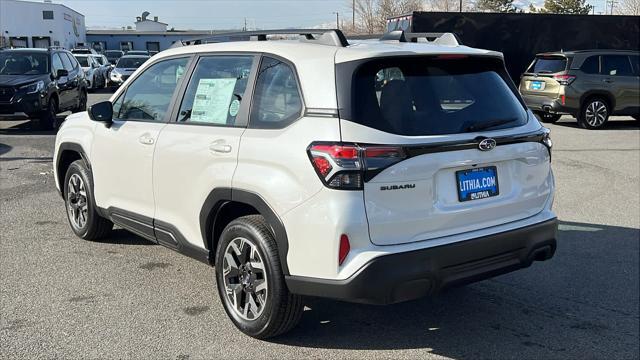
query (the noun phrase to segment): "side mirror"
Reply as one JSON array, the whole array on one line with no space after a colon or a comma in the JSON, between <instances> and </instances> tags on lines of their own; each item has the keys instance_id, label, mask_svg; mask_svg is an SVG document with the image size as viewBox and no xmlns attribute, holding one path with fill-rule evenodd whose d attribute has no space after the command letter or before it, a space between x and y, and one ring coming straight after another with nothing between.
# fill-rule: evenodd
<instances>
[{"instance_id":1,"label":"side mirror","mask_svg":"<svg viewBox=\"0 0 640 360\"><path fill-rule=\"evenodd\" d=\"M113 109L111 101L103 101L93 105L88 108L88 113L91 120L99 122L102 122L106 124L111 124L113 117Z\"/></svg>"},{"instance_id":2,"label":"side mirror","mask_svg":"<svg viewBox=\"0 0 640 360\"><path fill-rule=\"evenodd\" d=\"M68 76L68 71L65 69L58 69L56 73L56 78L59 79L59 78Z\"/></svg>"}]
</instances>

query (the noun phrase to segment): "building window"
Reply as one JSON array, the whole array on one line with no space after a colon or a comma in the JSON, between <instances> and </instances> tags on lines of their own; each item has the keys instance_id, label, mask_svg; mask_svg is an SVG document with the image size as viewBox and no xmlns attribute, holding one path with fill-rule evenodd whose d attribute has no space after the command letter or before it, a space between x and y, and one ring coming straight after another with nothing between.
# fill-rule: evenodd
<instances>
[{"instance_id":1,"label":"building window","mask_svg":"<svg viewBox=\"0 0 640 360\"><path fill-rule=\"evenodd\" d=\"M54 18L54 16L53 11L47 10L46 10L42 12L43 14L43 19L46 20L53 20Z\"/></svg>"},{"instance_id":2,"label":"building window","mask_svg":"<svg viewBox=\"0 0 640 360\"><path fill-rule=\"evenodd\" d=\"M160 43L158 42L146 42L146 47L148 51L159 52L160 50Z\"/></svg>"}]
</instances>

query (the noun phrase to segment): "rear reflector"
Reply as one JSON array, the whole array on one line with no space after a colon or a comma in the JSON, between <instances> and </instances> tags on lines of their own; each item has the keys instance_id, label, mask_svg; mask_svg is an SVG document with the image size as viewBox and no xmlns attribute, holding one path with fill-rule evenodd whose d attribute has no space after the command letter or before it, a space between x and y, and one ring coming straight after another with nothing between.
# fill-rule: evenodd
<instances>
[{"instance_id":1,"label":"rear reflector","mask_svg":"<svg viewBox=\"0 0 640 360\"><path fill-rule=\"evenodd\" d=\"M350 250L350 245L348 236L346 234L342 234L340 238L338 261L339 265L343 265L342 264L346 258Z\"/></svg>"}]
</instances>

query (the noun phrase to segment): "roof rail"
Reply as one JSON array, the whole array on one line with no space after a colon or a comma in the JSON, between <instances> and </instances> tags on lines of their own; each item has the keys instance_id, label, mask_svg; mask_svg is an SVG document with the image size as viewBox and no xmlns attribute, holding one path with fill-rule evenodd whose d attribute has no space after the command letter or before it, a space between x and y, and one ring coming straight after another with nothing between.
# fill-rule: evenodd
<instances>
[{"instance_id":1,"label":"roof rail","mask_svg":"<svg viewBox=\"0 0 640 360\"><path fill-rule=\"evenodd\" d=\"M274 30L246 31L213 34L213 35L178 41L171 46L177 47L210 43L228 42L237 41L266 41L268 35L298 35L303 37L300 41L317 44L341 47L345 47L350 45L341 30L335 29L276 29Z\"/></svg>"},{"instance_id":2,"label":"roof rail","mask_svg":"<svg viewBox=\"0 0 640 360\"><path fill-rule=\"evenodd\" d=\"M450 46L457 46L462 44L462 43L456 34L448 32L444 33L431 32L425 33L418 33L406 32L402 30L397 30L384 34L380 39L380 41L416 42L422 42L422 41L434 44Z\"/></svg>"}]
</instances>

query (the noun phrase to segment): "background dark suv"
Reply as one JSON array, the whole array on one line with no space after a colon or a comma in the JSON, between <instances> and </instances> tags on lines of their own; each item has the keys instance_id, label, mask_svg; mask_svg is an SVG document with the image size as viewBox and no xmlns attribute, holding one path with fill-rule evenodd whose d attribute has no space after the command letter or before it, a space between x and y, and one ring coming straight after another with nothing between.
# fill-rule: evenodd
<instances>
[{"instance_id":1,"label":"background dark suv","mask_svg":"<svg viewBox=\"0 0 640 360\"><path fill-rule=\"evenodd\" d=\"M13 49L11 50L0 50L0 120L13 120L39 118L41 127L48 129L57 128L59 124L56 117L59 112L70 110L74 112L86 110L87 94L84 73L76 60L70 52L63 50L31 49Z\"/></svg>"},{"instance_id":2,"label":"background dark suv","mask_svg":"<svg viewBox=\"0 0 640 360\"><path fill-rule=\"evenodd\" d=\"M528 69L523 75L520 82L520 91L529 107L545 122L556 122L562 114L570 114L576 117L582 127L590 129L601 128L606 124L610 115L631 115L638 121L640 112L640 75L638 51L602 50L587 50L538 54Z\"/></svg>"}]
</instances>

